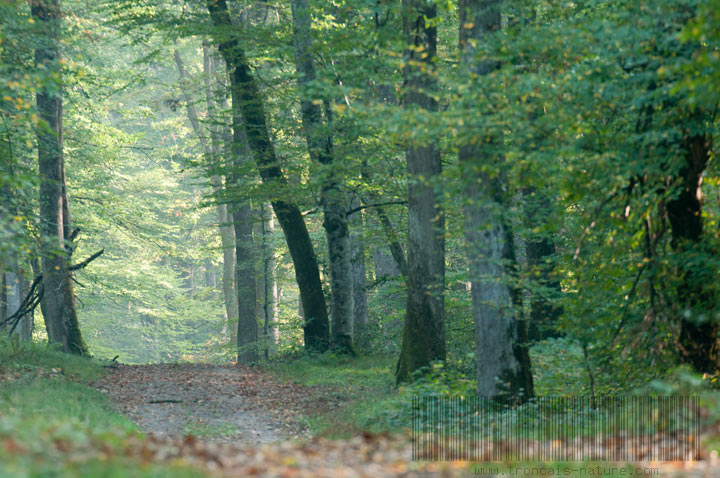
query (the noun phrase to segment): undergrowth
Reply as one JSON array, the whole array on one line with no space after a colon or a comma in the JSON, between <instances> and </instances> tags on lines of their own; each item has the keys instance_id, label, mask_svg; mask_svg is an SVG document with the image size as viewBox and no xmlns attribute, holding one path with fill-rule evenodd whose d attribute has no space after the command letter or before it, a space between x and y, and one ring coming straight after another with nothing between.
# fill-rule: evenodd
<instances>
[{"instance_id":1,"label":"undergrowth","mask_svg":"<svg viewBox=\"0 0 720 478\"><path fill-rule=\"evenodd\" d=\"M91 388L90 382L101 377L104 371L101 363L92 359L68 355L45 345L13 342L0 338L0 477L29 478L189 478L202 476L194 469L146 463L141 458L125 454L128 442L144 438L130 421L115 410L101 393Z\"/></svg>"},{"instance_id":2,"label":"undergrowth","mask_svg":"<svg viewBox=\"0 0 720 478\"><path fill-rule=\"evenodd\" d=\"M412 397L429 395L467 397L475 394L475 381L451 362L444 364L436 363L413 383L399 387L395 385L394 368L397 359L393 356L372 356L351 358L330 353L321 355L298 355L294 357L278 357L264 365L267 370L279 378L315 388L315 394L310 400L318 405L308 408L304 418L311 433L336 438L344 438L364 432L377 433L408 433L412 422ZM582 350L565 339L552 339L535 345L532 351L536 395L543 397L589 397L591 393ZM664 381L653 380L641 387L627 390L621 395L683 396L701 394L701 406L709 412L711 420L720 419L720 401L717 394L707 394L703 379L683 368L668 375ZM526 428L528 419L545 421L551 418L557 423L557 411L547 415L538 413L538 402L534 401L502 412L502 420ZM585 410L583 414L584 419L576 421L559 417L565 436L578 436L598 428L600 421L608 420L601 411Z\"/></svg>"}]
</instances>

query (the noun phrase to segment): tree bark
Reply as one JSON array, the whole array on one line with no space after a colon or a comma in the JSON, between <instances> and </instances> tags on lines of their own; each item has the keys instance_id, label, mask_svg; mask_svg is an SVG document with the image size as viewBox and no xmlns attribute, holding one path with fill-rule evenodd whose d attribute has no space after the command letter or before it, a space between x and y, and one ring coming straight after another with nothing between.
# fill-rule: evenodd
<instances>
[{"instance_id":1,"label":"tree bark","mask_svg":"<svg viewBox=\"0 0 720 478\"><path fill-rule=\"evenodd\" d=\"M444 216L439 195L435 193L433 181L441 175L441 158L439 150L431 144L410 146L407 150L408 196L408 243L407 308L403 330L401 351L396 371L397 383L410 381L414 371L429 366L432 361L444 361L446 356L444 312L444 281L445 269ZM406 108L417 108L433 111L437 111L437 102L426 93L434 89L433 71L437 48L437 35L436 28L425 23L437 17L435 3L418 0L402 0L403 32L407 38L407 47L405 51L404 85L405 89L403 103Z\"/></svg>"},{"instance_id":2,"label":"tree bark","mask_svg":"<svg viewBox=\"0 0 720 478\"><path fill-rule=\"evenodd\" d=\"M350 216L349 222L351 233L350 237L352 262L353 288L354 323L353 327L355 343L360 349L367 349L369 343L368 338L368 326L369 322L368 317L367 292L365 258L365 242L362 235L363 227L363 211L359 211Z\"/></svg>"},{"instance_id":3,"label":"tree bark","mask_svg":"<svg viewBox=\"0 0 720 478\"><path fill-rule=\"evenodd\" d=\"M328 170L321 184L321 202L324 213L324 226L328 243L332 302L332 348L341 353L354 354L353 340L354 302L352 264L352 254L344 195L333 168L334 156L330 127L329 110L324 119L320 105L324 99L307 94L307 86L317 79L312 58L311 18L307 0L291 0L296 66L301 106L302 122L310 157L324 166Z\"/></svg>"},{"instance_id":4,"label":"tree bark","mask_svg":"<svg viewBox=\"0 0 720 478\"><path fill-rule=\"evenodd\" d=\"M255 257L253 243L252 225L253 223L250 205L247 201L229 204L229 214L232 220L234 240L235 262L234 280L237 300L237 337L238 363L248 364L258 361L257 344L258 333L257 329L256 304ZM226 186L230 190L239 188L239 176L235 172L250 155L245 134L242 128L242 119L236 109L233 109L233 133L231 147L231 168L227 175ZM185 85L184 99L190 123L201 144L206 162L215 163L212 149L202 131L195 107ZM179 51L175 50L174 55L181 82L185 81L187 77ZM216 189L220 186L216 183Z\"/></svg>"},{"instance_id":5,"label":"tree bark","mask_svg":"<svg viewBox=\"0 0 720 478\"><path fill-rule=\"evenodd\" d=\"M507 283L509 273L515 262L512 237L505 216L505 207L502 195L503 174L491 178L487 170L502 171L503 159L498 150L502 140L490 132L484 146L463 144L459 149L459 159L469 183L466 189L468 204L466 208L466 235L470 271L472 304L476 339L478 393L483 396L495 396L506 393L526 400L534 394L525 326L516 316L515 305L518 295ZM501 27L501 0L460 0L459 44L462 53L461 66L465 71L477 77L485 76L498 66L489 61L477 61L476 43Z\"/></svg>"},{"instance_id":6,"label":"tree bark","mask_svg":"<svg viewBox=\"0 0 720 478\"><path fill-rule=\"evenodd\" d=\"M220 120L218 113L217 97L225 97L218 94L214 85L217 72L214 55L208 42L203 40L203 58L205 94L208 114L211 144L210 149L212 161L210 166L212 171L210 176L214 194L217 202L216 211L219 223L219 231L223 253L222 288L227 320L235 320L238 315L237 295L234 283L234 273L236 265L235 250L235 237L234 230L225 199L225 187L220 171L225 172L225 163L222 153L222 138Z\"/></svg>"},{"instance_id":7,"label":"tree bark","mask_svg":"<svg viewBox=\"0 0 720 478\"><path fill-rule=\"evenodd\" d=\"M226 63L230 80L233 99L233 109L239 112L233 117L244 118L243 124L233 124L234 129L244 128L251 149L264 184L271 185L282 191L287 190L287 181L281 169L267 128L264 107L258 86L252 74L244 51L237 38L232 35L232 27L226 0L205 0L213 23L216 28L214 32L220 51ZM329 344L329 328L327 310L319 274L318 264L310 237L301 212L295 203L286 199L275 199L271 203L284 233L295 268L297 282L300 290L305 319L304 332L306 350L327 351Z\"/></svg>"},{"instance_id":8,"label":"tree bark","mask_svg":"<svg viewBox=\"0 0 720 478\"><path fill-rule=\"evenodd\" d=\"M201 145L206 164L212 169L218 168L221 158L222 142L215 122L217 118L215 103L215 96L212 81L214 74L212 66L212 59L207 45L203 45L204 78L206 102L210 121L210 145L207 138L202 130L195 106L188 92L187 76L181 56L178 50L174 50L174 57L178 71L180 82L189 122ZM223 252L223 295L227 319L235 321L238 317L238 297L235 286L236 252L235 234L231 218L228 212L226 204L218 203L216 208L219 224L219 231ZM215 196L223 197L224 187L220 175L214 172L211 176L211 182Z\"/></svg>"},{"instance_id":9,"label":"tree bark","mask_svg":"<svg viewBox=\"0 0 720 478\"><path fill-rule=\"evenodd\" d=\"M279 338L277 325L278 309L278 294L276 265L273 238L275 229L273 216L270 205L261 205L262 223L262 235L263 275L264 279L263 296L264 334L266 342L265 356L266 360L270 355L275 353L275 347L277 346Z\"/></svg>"},{"instance_id":10,"label":"tree bark","mask_svg":"<svg viewBox=\"0 0 720 478\"><path fill-rule=\"evenodd\" d=\"M38 113L41 123L37 128L40 186L40 230L43 240L42 266L44 278L43 310L49 341L58 343L65 352L83 355L89 352L81 334L75 307L72 281L68 265L71 248L69 242L70 220L65 181L62 127L62 84L59 45L59 36L61 17L59 0L32 0L31 12L34 19L44 31L35 50L35 62L37 68L50 74L53 78L46 78L40 87L36 97Z\"/></svg>"},{"instance_id":11,"label":"tree bark","mask_svg":"<svg viewBox=\"0 0 720 478\"><path fill-rule=\"evenodd\" d=\"M6 272L1 274L4 281L3 288L2 299L4 307L0 316L0 320L4 320L17 312L20 307L22 301L29 291L29 283L15 255L11 255L8 260L6 265ZM28 341L32 339L33 323L33 313L29 313L22 317L16 328L14 333L21 341Z\"/></svg>"},{"instance_id":12,"label":"tree bark","mask_svg":"<svg viewBox=\"0 0 720 478\"><path fill-rule=\"evenodd\" d=\"M247 203L231 205L233 222L236 241L236 275L235 282L237 291L238 305L237 346L239 364L248 364L258 361L258 332L256 284L255 278L256 274L256 260L254 252L252 228L253 223L250 205ZM233 149L245 146L244 132L238 128L233 128ZM237 184L238 179L234 174L228 177L229 188ZM237 158L243 153L235 150L233 156Z\"/></svg>"}]
</instances>

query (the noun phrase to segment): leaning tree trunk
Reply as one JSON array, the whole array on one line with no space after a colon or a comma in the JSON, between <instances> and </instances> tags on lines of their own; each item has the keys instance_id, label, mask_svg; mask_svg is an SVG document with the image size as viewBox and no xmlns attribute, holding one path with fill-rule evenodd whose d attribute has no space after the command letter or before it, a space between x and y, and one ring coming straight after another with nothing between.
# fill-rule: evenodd
<instances>
[{"instance_id":1,"label":"leaning tree trunk","mask_svg":"<svg viewBox=\"0 0 720 478\"><path fill-rule=\"evenodd\" d=\"M408 202L407 308L403 331L401 351L396 371L397 383L411 380L413 372L430 365L432 361L445 360L446 352L444 313L444 282L445 268L444 213L433 183L441 175L441 158L439 150L432 144L410 146L407 150ZM426 24L437 16L435 3L421 0L403 0L403 32L407 38L407 47L405 54L406 65L403 72L405 85L404 104L407 109L417 108L433 111L437 111L437 103L428 92L434 89L433 73L437 47L437 36L436 27Z\"/></svg>"},{"instance_id":2,"label":"leaning tree trunk","mask_svg":"<svg viewBox=\"0 0 720 478\"><path fill-rule=\"evenodd\" d=\"M233 124L234 129L244 128L251 149L264 184L286 192L288 186L269 136L265 115L264 107L258 86L252 74L244 51L237 37L232 34L233 27L230 18L226 0L205 0L213 23L216 28L214 32L221 53L227 65L233 99L233 107L238 113L232 116L244 120L242 124ZM287 199L277 199L272 201L273 208L285 235L294 266L304 312L304 324L305 346L307 350L326 351L329 345L329 328L327 310L319 274L318 264L310 237L301 212L295 203Z\"/></svg>"},{"instance_id":3,"label":"leaning tree trunk","mask_svg":"<svg viewBox=\"0 0 720 478\"><path fill-rule=\"evenodd\" d=\"M87 354L88 350L80 332L74 301L72 281L69 269L69 258L71 251L69 232L70 228L69 208L65 188L62 131L62 86L59 46L60 15L59 0L32 0L31 5L32 16L42 29L35 52L35 61L38 68L49 73L40 87L36 97L38 113L40 124L37 129L40 184L40 230L43 240L42 268L43 272L43 310L49 341L60 344L63 351L76 354Z\"/></svg>"},{"instance_id":4,"label":"leaning tree trunk","mask_svg":"<svg viewBox=\"0 0 720 478\"><path fill-rule=\"evenodd\" d=\"M291 0L296 64L300 94L302 122L310 157L326 167L328 171L321 187L321 202L324 212L324 224L328 245L331 282L332 310L332 348L341 353L354 354L353 337L354 308L353 299L352 252L346 213L344 195L338 182L332 166L334 156L331 136L329 115L323 116L320 105L324 99L311 97L307 92L307 86L315 81L316 75L311 53L312 41L310 33L311 19L307 0Z\"/></svg>"},{"instance_id":5,"label":"leaning tree trunk","mask_svg":"<svg viewBox=\"0 0 720 478\"><path fill-rule=\"evenodd\" d=\"M496 396L503 393L518 395L524 399L533 396L533 387L529 355L526 345L527 337L524 325L515 315L514 292L507 283L508 272L506 264L514 262L512 237L508 228L502 196L502 173L493 177L485 171L494 169L498 171L503 167L502 154L499 150L502 139L492 132L488 133L489 140L483 146L465 144L459 147L459 160L469 179L466 194L468 202L466 209L466 232L471 282L471 291L476 340L478 394L485 396ZM488 61L477 61L475 45L501 26L500 0L460 0L459 42L462 53L462 65L469 78L486 76L497 66Z\"/></svg>"}]
</instances>

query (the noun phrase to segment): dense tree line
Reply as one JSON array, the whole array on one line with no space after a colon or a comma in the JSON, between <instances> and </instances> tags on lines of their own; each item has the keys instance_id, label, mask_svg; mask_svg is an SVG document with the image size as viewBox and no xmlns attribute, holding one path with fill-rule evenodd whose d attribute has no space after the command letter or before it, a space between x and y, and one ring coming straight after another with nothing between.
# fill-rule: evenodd
<instances>
[{"instance_id":1,"label":"dense tree line","mask_svg":"<svg viewBox=\"0 0 720 478\"><path fill-rule=\"evenodd\" d=\"M479 394L534 396L530 349L536 342L559 336L580 348L595 387L610 389L611 377L622 377L620 389L684 363L709 376L720 372L720 319L717 315L718 228L717 177L713 161L718 125L718 1L710 0L630 2L526 0L517 3L493 0L366 2L208 0L204 2L124 1L87 5L78 1L41 0L3 3L1 58L2 75L2 211L3 321L29 339L33 305L40 305L49 340L71 353L88 354L74 297L88 300L93 316L104 300L127 306L140 321L136 330L166 359L170 349L232 342L239 363L254 363L283 347L344 354L387 352L397 354L397 382L407 382L436 362L446 362L475 377ZM147 211L131 201L115 210L108 202L133 191L130 183L115 189L117 170L126 178L147 175ZM166 317L132 291L132 281L149 290L164 284L155 301L170 303ZM133 256L146 272L142 279L122 267L109 271L102 262L132 263ZM79 273L92 278L91 292L76 291ZM80 262L101 247L107 251L104 260ZM97 331L125 327L104 317ZM103 234L103 230L129 232L130 240ZM70 223L70 210L80 223L79 235ZM72 146L63 143L64 128L71 130ZM40 275L43 286L29 289Z\"/></svg>"}]
</instances>

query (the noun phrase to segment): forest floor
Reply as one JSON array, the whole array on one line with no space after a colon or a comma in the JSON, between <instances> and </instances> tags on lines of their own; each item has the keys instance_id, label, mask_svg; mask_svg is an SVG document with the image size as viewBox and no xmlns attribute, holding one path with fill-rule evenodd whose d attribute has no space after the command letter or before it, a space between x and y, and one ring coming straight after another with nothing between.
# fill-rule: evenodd
<instances>
[{"instance_id":1,"label":"forest floor","mask_svg":"<svg viewBox=\"0 0 720 478\"><path fill-rule=\"evenodd\" d=\"M453 470L467 470L467 464L426 464L410 462L411 445L407 437L366 433L350 439L334 439L311 437L301 418L306 415L330 411L338 405L327 399L326 389L281 381L257 368L200 364L160 364L156 365L117 365L93 385L107 395L120 411L131 419L148 437L144 442L136 444L136 453L152 461L182 462L215 472L220 476L307 477L369 477L454 476Z\"/></svg>"},{"instance_id":2,"label":"forest floor","mask_svg":"<svg viewBox=\"0 0 720 478\"><path fill-rule=\"evenodd\" d=\"M238 477L250 476L273 477L441 477L556 474L567 476L677 476L720 477L720 468L716 454L703 461L693 462L626 464L518 463L472 465L467 462L411 462L411 444L406 434L383 434L361 433L349 438L330 438L312 437L302 417L330 412L342 404L327 402L328 390L323 387L294 383L280 379L258 368L196 364L161 364L138 366L118 365L94 384L149 437L132 446L132 452L150 461L190 465L217 476Z\"/></svg>"},{"instance_id":3,"label":"forest floor","mask_svg":"<svg viewBox=\"0 0 720 478\"><path fill-rule=\"evenodd\" d=\"M98 389L109 396L121 412L129 417L141 430L159 437L167 437L191 435L202 438L211 438L215 441L245 445L267 443L292 438L298 438L301 431L297 425L290 426L289 415L296 411L298 402L303 400L299 385L272 382L268 376L245 367L192 364L159 364L155 365L119 365L95 384Z\"/></svg>"},{"instance_id":4,"label":"forest floor","mask_svg":"<svg viewBox=\"0 0 720 478\"><path fill-rule=\"evenodd\" d=\"M407 430L408 391L394 386L391 357L374 356L345 359L334 356L284 358L258 367L223 366L185 363L141 366L121 365L68 355L37 344L6 344L0 343L0 478L202 478L291 477L313 478L372 477L564 476L569 477L607 476L720 477L720 420L704 434L702 460L691 462L642 463L572 462L427 462L411 460L412 445Z\"/></svg>"}]
</instances>

